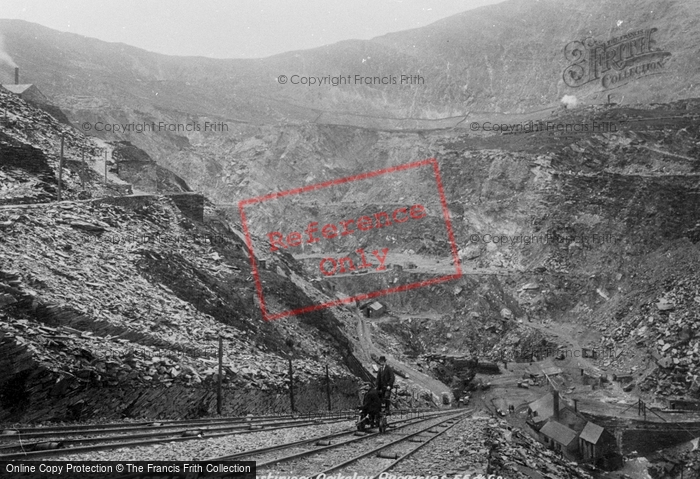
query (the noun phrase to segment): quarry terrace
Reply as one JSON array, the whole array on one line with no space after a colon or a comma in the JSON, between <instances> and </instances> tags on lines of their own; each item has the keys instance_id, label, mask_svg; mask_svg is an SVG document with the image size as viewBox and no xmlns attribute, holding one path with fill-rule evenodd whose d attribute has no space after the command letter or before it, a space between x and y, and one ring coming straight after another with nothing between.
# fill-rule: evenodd
<instances>
[{"instance_id":1,"label":"quarry terrace","mask_svg":"<svg viewBox=\"0 0 700 479\"><path fill-rule=\"evenodd\" d=\"M337 223L343 228L339 234L339 228L333 223L325 224L320 230L322 236L327 239L332 239L341 236L349 236L357 231L350 228L354 222L360 231L367 231L374 228L380 228L393 225L387 212L378 212L373 215L374 219L369 216L360 216L357 220L351 219L341 221ZM298 247L304 242L302 233L295 231L289 233L285 236L281 232L275 231L267 234L270 244L270 251L277 251L281 248ZM403 223L411 219L417 220L426 216L424 205L416 204L409 208L400 207L391 212L391 218L396 223ZM308 237L305 244L313 244L321 240L313 234L319 232L318 222L310 222L304 232Z\"/></svg>"}]
</instances>

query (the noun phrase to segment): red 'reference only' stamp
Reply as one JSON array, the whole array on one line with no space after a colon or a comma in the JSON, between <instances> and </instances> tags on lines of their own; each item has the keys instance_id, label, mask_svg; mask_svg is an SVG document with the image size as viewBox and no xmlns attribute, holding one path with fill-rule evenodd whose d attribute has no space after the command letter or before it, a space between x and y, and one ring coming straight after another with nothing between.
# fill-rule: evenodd
<instances>
[{"instance_id":1,"label":"red 'reference only' stamp","mask_svg":"<svg viewBox=\"0 0 700 479\"><path fill-rule=\"evenodd\" d=\"M240 201L238 205L244 234L250 255L253 276L263 317L266 321L361 301L457 279L462 273L437 160L432 158L419 161L269 194ZM357 278L356 274L373 273L390 275L394 278L377 278L368 282L378 285L374 290L341 294L335 298L285 310L277 304L269 306L265 298L259 258L281 251L289 253L305 264L319 280L341 280L340 288L356 289L356 280L350 286L342 281ZM412 255L426 237L430 238L430 244L441 244L454 265L454 271L417 281L409 279L398 285L398 275L391 272L399 262ZM368 190L385 200L379 205L367 205L361 201ZM263 238L254 243L251 233L251 223L255 224L257 231L266 231Z\"/></svg>"}]
</instances>

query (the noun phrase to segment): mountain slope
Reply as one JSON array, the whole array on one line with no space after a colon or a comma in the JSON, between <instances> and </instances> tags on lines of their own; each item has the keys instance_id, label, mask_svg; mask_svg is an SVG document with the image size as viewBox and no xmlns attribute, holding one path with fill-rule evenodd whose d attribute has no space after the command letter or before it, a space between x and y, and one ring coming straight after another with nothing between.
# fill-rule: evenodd
<instances>
[{"instance_id":1,"label":"mountain slope","mask_svg":"<svg viewBox=\"0 0 700 479\"><path fill-rule=\"evenodd\" d=\"M249 257L241 235L209 208L183 207L180 196L121 196L116 185L102 185L82 162L72 159L76 151L86 153L86 163L102 153L93 141L9 93L0 91L0 104L8 113L8 121L0 122L0 181L3 205L0 216L0 421L57 421L95 417L167 417L196 416L209 413L218 374L215 366L219 336L225 339L225 408L230 415L288 409L285 392L289 359L294 364L299 409L315 408L327 364L337 385L334 398L339 407L355 406L357 375L366 374L342 329L349 313L322 311L282 323L264 323L254 298ZM298 267L289 256L273 259L280 274L262 271L267 296L286 309L308 300L304 287L314 290L300 277L298 286L287 278ZM63 175L63 201L57 203L57 144L62 136L69 161Z\"/></svg>"},{"instance_id":2,"label":"mountain slope","mask_svg":"<svg viewBox=\"0 0 700 479\"><path fill-rule=\"evenodd\" d=\"M164 112L203 115L253 122L314 120L326 109L330 120L342 118L342 112L389 117L433 117L459 115L477 111L530 111L556 104L564 94L574 94L591 103L605 102L607 93L598 82L583 89L569 88L561 77L571 62L565 58L564 47L570 42L590 37L602 42L634 31L655 28L653 47L671 53L663 75L645 78L610 90L618 101L634 102L643 97L652 101L666 101L698 95L698 31L692 27L700 16L700 7L696 2L638 0L610 3L588 0L573 4L549 0L513 0L472 10L417 29L394 33L366 41L349 41L306 51L292 52L257 60L218 60L172 57L151 53L121 44L111 44L18 21L0 21L8 52L22 68L23 77L38 84L69 113L96 108L142 107L144 113ZM354 83L335 87L277 84L279 74L322 77L351 74ZM355 74L363 77L421 75L425 80L423 84L354 85ZM344 120L361 124L362 118L349 116Z\"/></svg>"}]
</instances>

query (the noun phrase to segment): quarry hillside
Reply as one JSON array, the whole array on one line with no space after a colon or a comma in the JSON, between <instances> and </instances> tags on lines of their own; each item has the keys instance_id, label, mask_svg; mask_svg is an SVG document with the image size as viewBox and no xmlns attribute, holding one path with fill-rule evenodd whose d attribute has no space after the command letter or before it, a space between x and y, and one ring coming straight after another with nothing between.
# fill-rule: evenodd
<instances>
[{"instance_id":1,"label":"quarry hillside","mask_svg":"<svg viewBox=\"0 0 700 479\"><path fill-rule=\"evenodd\" d=\"M673 400L700 400L700 106L697 23L700 13L698 2L512 0L460 14L419 29L256 60L223 60L171 57L60 32L20 21L0 20L5 46L26 80L37 84L74 127L1 90L0 102L9 115L0 124L0 326L0 345L10 358L0 370L0 384L12 384L1 397L0 420L42 420L107 415L166 417L179 409L194 417L212 409L217 373L214 354L220 330L227 344L226 386L244 393L231 396L227 411L285 410L290 357L304 407L317 407L328 363L338 406L354 407L357 389L382 353L397 367L404 400L417 389L423 405L453 401L493 380L496 391L483 409L508 410L496 405L501 386L516 390L520 413L535 393L521 386L531 367L560 368L562 401L581 400L581 407L611 415L640 401L664 409ZM277 76L399 76L403 73L425 77L420 84L309 86L280 83ZM359 295L357 302L265 322L256 288L264 294L266 311L274 314ZM379 296L383 314L375 318L363 308L373 292L419 283L421 287ZM61 134L66 147L63 200L57 204L58 155ZM339 225L353 218L357 232L332 238L320 232L325 224ZM354 267L324 271L324 259L347 257ZM455 364L476 356L483 369L470 362L461 372ZM363 215L378 222L366 230L359 227ZM153 399L163 394L172 399L167 408ZM243 223L240 202L265 195L246 206ZM275 231L287 246L271 247ZM112 400L109 387L126 390ZM307 239L314 223L318 242ZM372 266L361 271L365 253ZM116 405L99 402L102 393ZM260 278L250 265L254 255Z\"/></svg>"},{"instance_id":2,"label":"quarry hillside","mask_svg":"<svg viewBox=\"0 0 700 479\"><path fill-rule=\"evenodd\" d=\"M289 365L293 365L298 410L314 409L320 395L325 393L326 365L337 407L354 406L359 378L365 378L372 359L363 357L366 366L353 354L354 346L344 330L353 313L343 310L325 310L280 322L264 322L254 296L249 255L239 227L227 221L200 195L182 192L187 186L181 179L159 194L128 195L132 186L110 173L119 182L105 181L94 167L103 157L103 146L13 95L0 90L0 103L8 115L0 126L0 174L3 203L0 207L0 301L2 366L1 421L58 421L96 417L196 417L211 413L214 406L219 335L224 341L223 383L227 398L223 408L230 414L282 411L288 409ZM262 271L261 276L269 300L289 309L309 300L308 294L324 296L301 276L301 266L289 255L279 254L269 261L274 272ZM122 144L110 145L117 160L126 157L146 163L153 160ZM57 174L61 137L65 138L61 204L56 202L58 190Z\"/></svg>"}]
</instances>

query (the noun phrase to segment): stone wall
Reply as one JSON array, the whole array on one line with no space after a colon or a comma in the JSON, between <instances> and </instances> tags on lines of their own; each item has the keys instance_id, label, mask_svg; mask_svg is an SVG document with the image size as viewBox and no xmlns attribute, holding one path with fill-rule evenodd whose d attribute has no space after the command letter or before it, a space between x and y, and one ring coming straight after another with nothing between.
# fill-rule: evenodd
<instances>
[{"instance_id":1,"label":"stone wall","mask_svg":"<svg viewBox=\"0 0 700 479\"><path fill-rule=\"evenodd\" d=\"M700 435L700 423L693 423L689 422L681 423L650 423L646 426L639 427L620 428L616 435L620 449L620 453L624 455L632 454L635 450L639 456L647 455L655 451L673 446L690 441Z\"/></svg>"},{"instance_id":2,"label":"stone wall","mask_svg":"<svg viewBox=\"0 0 700 479\"><path fill-rule=\"evenodd\" d=\"M700 423L696 416L686 415L687 421L661 421L657 418L653 421L643 421L641 417L637 420L617 417L584 414L587 420L603 427L616 437L617 451L623 455L635 454L641 456L646 456L655 451L684 443L700 435ZM648 412L649 416L653 416L653 412Z\"/></svg>"}]
</instances>

